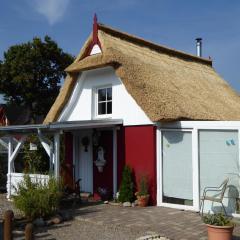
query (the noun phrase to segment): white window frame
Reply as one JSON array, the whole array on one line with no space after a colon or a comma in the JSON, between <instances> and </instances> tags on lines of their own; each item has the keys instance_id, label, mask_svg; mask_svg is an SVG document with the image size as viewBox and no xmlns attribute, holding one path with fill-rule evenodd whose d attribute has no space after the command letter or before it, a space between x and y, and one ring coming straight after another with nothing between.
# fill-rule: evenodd
<instances>
[{"instance_id":1,"label":"white window frame","mask_svg":"<svg viewBox=\"0 0 240 240\"><path fill-rule=\"evenodd\" d=\"M200 179L199 173L200 169L199 156L199 130L227 130L238 131L238 138L239 150L240 148L240 121L178 121L180 122L166 123L157 123L157 133L156 135L157 149L156 155L157 153L157 206L161 206L179 209L199 211L200 209ZM193 173L193 206L189 206L167 203L163 203L162 198L163 198L162 175L163 168L162 165L162 132L167 130L172 131L192 131L192 151L193 157L192 161ZM239 165L240 163L240 151L239 153Z\"/></svg>"},{"instance_id":2,"label":"white window frame","mask_svg":"<svg viewBox=\"0 0 240 240\"><path fill-rule=\"evenodd\" d=\"M173 208L187 210L196 210L199 208L197 199L198 193L198 189L195 188L195 186L198 175L196 170L197 170L195 155L194 143L195 143L193 139L196 133L191 129L181 129L183 128L176 129L162 128L158 128L157 131L157 161L157 205L160 206ZM163 172L162 143L162 131L166 131L189 132L192 134L192 170L193 170L192 174L192 178L193 200L193 206L170 203L163 202Z\"/></svg>"},{"instance_id":3,"label":"white window frame","mask_svg":"<svg viewBox=\"0 0 240 240\"><path fill-rule=\"evenodd\" d=\"M111 88L112 90L112 99L111 101L107 101L106 99L106 103L108 102L112 102L112 111L113 113L113 90L112 85L103 85L105 86L101 86L95 87L93 92L94 92L93 96L94 108L93 114L94 118L111 118L112 116L112 112L111 114L98 114L98 91L102 89L104 89Z\"/></svg>"}]
</instances>

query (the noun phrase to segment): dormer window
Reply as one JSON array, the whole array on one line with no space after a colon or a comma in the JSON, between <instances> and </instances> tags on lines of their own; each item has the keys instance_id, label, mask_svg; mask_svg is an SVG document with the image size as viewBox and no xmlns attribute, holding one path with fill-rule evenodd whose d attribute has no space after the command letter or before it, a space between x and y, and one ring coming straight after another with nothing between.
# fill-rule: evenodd
<instances>
[{"instance_id":1,"label":"dormer window","mask_svg":"<svg viewBox=\"0 0 240 240\"><path fill-rule=\"evenodd\" d=\"M96 117L109 117L112 113L112 87L102 87L96 89L96 109L95 107L96 113Z\"/></svg>"}]
</instances>

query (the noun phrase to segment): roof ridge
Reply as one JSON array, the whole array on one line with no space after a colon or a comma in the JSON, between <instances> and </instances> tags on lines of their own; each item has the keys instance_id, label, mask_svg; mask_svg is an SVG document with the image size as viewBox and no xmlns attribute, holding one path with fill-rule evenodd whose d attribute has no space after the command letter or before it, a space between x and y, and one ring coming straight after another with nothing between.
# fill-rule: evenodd
<instances>
[{"instance_id":1,"label":"roof ridge","mask_svg":"<svg viewBox=\"0 0 240 240\"><path fill-rule=\"evenodd\" d=\"M196 56L188 53L171 48L162 45L149 41L137 36L121 31L118 30L101 23L98 23L99 30L101 30L112 35L135 43L136 44L143 46L148 47L156 51L160 51L164 53L169 54L176 56L185 60L189 60L190 59L197 62L208 65L212 66L212 60L201 57Z\"/></svg>"}]
</instances>

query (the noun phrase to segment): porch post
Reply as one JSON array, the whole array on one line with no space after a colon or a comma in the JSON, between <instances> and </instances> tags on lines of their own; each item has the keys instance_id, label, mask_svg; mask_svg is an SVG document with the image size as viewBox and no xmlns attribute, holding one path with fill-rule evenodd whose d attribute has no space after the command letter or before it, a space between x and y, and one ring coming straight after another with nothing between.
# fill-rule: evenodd
<instances>
[{"instance_id":1,"label":"porch post","mask_svg":"<svg viewBox=\"0 0 240 240\"><path fill-rule=\"evenodd\" d=\"M113 130L113 195L114 199L116 197L117 189L117 131L116 126Z\"/></svg>"},{"instance_id":2,"label":"porch post","mask_svg":"<svg viewBox=\"0 0 240 240\"><path fill-rule=\"evenodd\" d=\"M11 185L12 175L11 177L12 172L15 172L14 161L16 159L17 155L19 152L26 138L25 134L24 136L22 136L14 150L13 149L13 138L11 136L9 137L8 148L8 167L7 184L7 197L8 199L11 195Z\"/></svg>"},{"instance_id":3,"label":"porch post","mask_svg":"<svg viewBox=\"0 0 240 240\"><path fill-rule=\"evenodd\" d=\"M56 132L54 135L54 174L57 179L60 177L60 136L59 132Z\"/></svg>"},{"instance_id":4,"label":"porch post","mask_svg":"<svg viewBox=\"0 0 240 240\"><path fill-rule=\"evenodd\" d=\"M193 181L193 204L194 208L196 211L200 211L200 183L199 170L200 172L199 165L199 152L198 133L198 129L194 127L192 133L192 159Z\"/></svg>"},{"instance_id":5,"label":"porch post","mask_svg":"<svg viewBox=\"0 0 240 240\"><path fill-rule=\"evenodd\" d=\"M11 165L11 158L13 151L12 137L10 135L8 142L8 167L7 182L7 198L10 198L11 194L11 174L12 170Z\"/></svg>"}]
</instances>

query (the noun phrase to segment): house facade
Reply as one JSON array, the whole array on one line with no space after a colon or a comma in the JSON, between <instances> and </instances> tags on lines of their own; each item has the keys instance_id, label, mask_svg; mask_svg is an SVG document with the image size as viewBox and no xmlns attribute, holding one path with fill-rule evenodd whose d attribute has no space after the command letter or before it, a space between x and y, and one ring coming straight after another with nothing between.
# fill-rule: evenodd
<instances>
[{"instance_id":1,"label":"house facade","mask_svg":"<svg viewBox=\"0 0 240 240\"><path fill-rule=\"evenodd\" d=\"M68 102L59 116L58 122L88 122L89 126L83 128L77 128L66 132L65 145L67 150L66 161L69 167L75 165L75 179L81 178L81 189L86 192L97 193L99 188L106 188L114 194L118 191L121 180L122 171L125 164L132 167L134 171L133 174L138 178L142 175L148 175L149 179L152 205L156 203L156 127L128 92L111 66L87 71L79 75L77 79L71 96ZM105 162L101 170L99 171L97 162L98 154L102 147ZM84 139L87 139L87 147L84 146ZM97 125L101 122L101 126Z\"/></svg>"},{"instance_id":2,"label":"house facade","mask_svg":"<svg viewBox=\"0 0 240 240\"><path fill-rule=\"evenodd\" d=\"M77 179L81 179L81 191L89 192L97 196L100 188L108 189L115 196L119 189L123 169L126 164L132 168L136 187L140 177L144 175L148 177L149 185L150 201L152 205L163 206L198 211L200 207L200 198L205 186L219 186L225 178L229 178L228 188L224 197L224 205L229 213L235 212L239 196L240 130L240 99L238 95L216 72L212 66L212 61L162 46L97 23L96 17L93 26L93 31L85 43L75 61L66 69L67 75L63 86L56 100L41 126L35 126L12 128L3 128L3 131L24 133L36 131L51 160L56 177L60 175L60 169L66 183L70 188ZM59 155L60 134L64 134L65 144L65 156L60 168ZM215 211L222 206L208 202L205 207L205 211ZM49 143L44 137L45 132L54 134L54 143ZM14 152L9 150L9 160L14 159Z\"/></svg>"},{"instance_id":3,"label":"house facade","mask_svg":"<svg viewBox=\"0 0 240 240\"><path fill-rule=\"evenodd\" d=\"M59 95L46 118L44 124L84 122L83 127L65 132L66 157L65 162L69 167L67 180L70 184L74 174L75 178L81 178L81 189L94 194L101 188L108 188L115 196L121 182L121 176L124 165L128 165L132 168L136 183L141 175L147 175L149 180L150 201L152 205L164 206L198 211L200 207L200 197L205 186L218 186L226 178L230 179L228 188L224 198L224 205L229 213L235 212L239 188L239 160L240 98L213 69L211 60L195 56L161 46L97 23L95 18L92 33L84 45L75 62L66 69L68 75ZM217 211L220 205L208 202L204 210Z\"/></svg>"}]
</instances>

